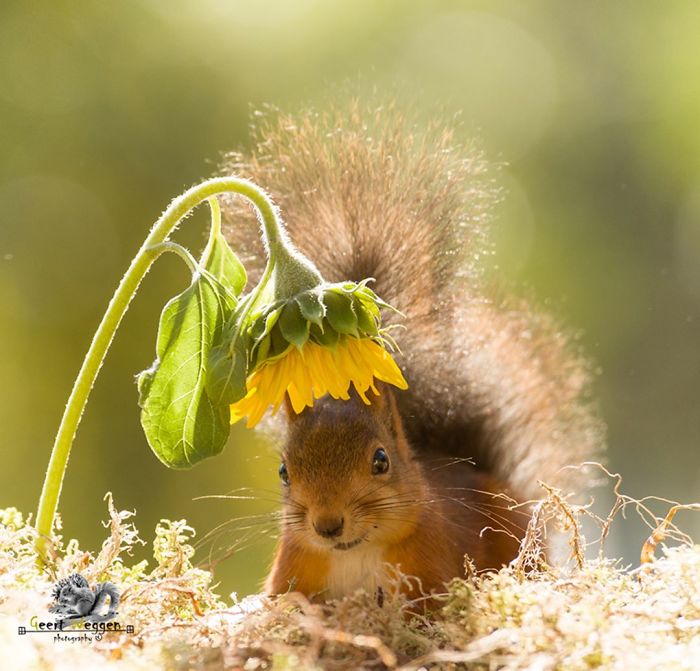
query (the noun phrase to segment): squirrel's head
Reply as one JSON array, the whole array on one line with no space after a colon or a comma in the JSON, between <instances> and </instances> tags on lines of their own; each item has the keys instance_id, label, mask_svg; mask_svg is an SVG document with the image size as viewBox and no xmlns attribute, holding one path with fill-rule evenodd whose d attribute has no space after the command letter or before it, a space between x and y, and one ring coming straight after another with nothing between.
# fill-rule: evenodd
<instances>
[{"instance_id":1,"label":"squirrel's head","mask_svg":"<svg viewBox=\"0 0 700 671\"><path fill-rule=\"evenodd\" d=\"M392 393L386 385L382 385L378 396L367 392L372 404L366 405L355 393L346 401L324 397L298 416L288 407L289 429L279 470L285 501L284 523L286 532L292 534L297 542L317 548L343 552L371 543L386 544L396 543L411 533L416 523L425 487L421 471L405 438L399 414Z\"/></svg>"}]
</instances>

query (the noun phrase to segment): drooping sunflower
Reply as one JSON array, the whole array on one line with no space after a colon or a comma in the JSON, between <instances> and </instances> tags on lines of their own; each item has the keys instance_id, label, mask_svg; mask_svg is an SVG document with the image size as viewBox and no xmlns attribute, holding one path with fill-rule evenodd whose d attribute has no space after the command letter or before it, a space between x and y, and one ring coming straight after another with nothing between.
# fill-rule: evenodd
<instances>
[{"instance_id":1,"label":"drooping sunflower","mask_svg":"<svg viewBox=\"0 0 700 671\"><path fill-rule=\"evenodd\" d=\"M379 394L375 381L380 380L404 390L408 386L398 366L386 347L394 342L380 327L380 307L389 307L364 283L345 282L340 284L323 283L289 298L267 306L252 319L248 328L248 334L253 344L250 351L250 374L247 379L245 397L231 405L231 423L236 422L247 416L247 427L254 427L270 407L275 414L287 393L296 414L313 405L313 401L329 393L333 398L348 400L351 386L368 405L367 390Z\"/></svg>"}]
</instances>

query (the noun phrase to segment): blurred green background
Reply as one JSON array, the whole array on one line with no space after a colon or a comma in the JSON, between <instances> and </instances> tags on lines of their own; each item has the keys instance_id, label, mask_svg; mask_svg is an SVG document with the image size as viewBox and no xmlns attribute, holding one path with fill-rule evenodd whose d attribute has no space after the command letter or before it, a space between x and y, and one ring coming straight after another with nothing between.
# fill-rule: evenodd
<instances>
[{"instance_id":1,"label":"blurred green background","mask_svg":"<svg viewBox=\"0 0 700 671\"><path fill-rule=\"evenodd\" d=\"M425 103L424 115L440 104L450 114L461 109L463 138L479 132L492 159L508 163L502 178L509 195L500 208L496 261L502 272L582 334L581 343L601 368L595 390L609 428L609 466L624 475L624 490L633 496L658 495L685 501L700 500L700 8L694 0L654 3L382 1L324 2L313 0L262 2L160 0L35 3L4 1L0 8L0 381L0 505L34 511L54 434L75 374L106 303L153 220L175 194L214 171L224 150L246 146L249 111L267 102L293 109L306 102L322 104L330 88L347 79L360 82L359 88L397 89ZM226 453L187 472L167 471L148 450L139 425L134 375L152 362L159 310L189 280L179 258L164 258L148 276L119 333L96 386L74 446L60 506L67 536L78 536L87 549L96 549L104 535L104 492L111 490L119 507L137 510L137 524L148 541L159 518L186 518L203 534L227 519L275 509L277 464L271 444L236 427ZM216 571L225 591L255 590L272 554L272 540L258 527L227 531L216 543L238 548ZM610 552L634 562L647 532L633 521L615 527ZM186 224L178 238L198 248L204 240L204 218ZM260 501L192 500L200 496L223 494L248 486ZM700 520L688 514L680 523L700 539Z\"/></svg>"}]
</instances>

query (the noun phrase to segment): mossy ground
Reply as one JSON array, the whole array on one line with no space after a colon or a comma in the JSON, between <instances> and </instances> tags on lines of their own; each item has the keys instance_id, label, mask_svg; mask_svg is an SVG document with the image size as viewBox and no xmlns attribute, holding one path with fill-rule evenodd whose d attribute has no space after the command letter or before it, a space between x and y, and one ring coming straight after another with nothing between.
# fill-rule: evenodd
<instances>
[{"instance_id":1,"label":"mossy ground","mask_svg":"<svg viewBox=\"0 0 700 671\"><path fill-rule=\"evenodd\" d=\"M605 557L583 559L580 519L591 512L585 507L570 506L556 490L552 490L536 508L518 561L500 571L452 581L430 616L418 616L402 596L387 592L380 606L375 596L362 593L328 605L312 604L294 593L275 600L256 595L232 604L213 593L211 574L193 566L192 529L183 522L162 522L156 529L152 565L129 562L130 548L140 541L129 512L117 512L108 496L110 534L97 556L82 551L75 541L64 544L58 534L53 538L54 554L46 571L36 567L33 529L14 508L0 511L0 664L3 669L243 669L421 669L700 669L700 548L669 524L662 535L678 542L653 556L655 540L644 548L650 560L632 571ZM28 626L33 615L52 622L48 609L55 580L77 571L92 584L109 580L121 590L118 622L134 626L134 633L110 632L91 642L54 642L54 635L18 634L18 625ZM544 563L540 540L546 522L557 522L569 532L571 560L557 569ZM632 504L650 516L643 504L619 495L609 518L598 519L604 538L615 513ZM650 526L661 529L664 520L651 516ZM396 581L409 579L397 574Z\"/></svg>"}]
</instances>

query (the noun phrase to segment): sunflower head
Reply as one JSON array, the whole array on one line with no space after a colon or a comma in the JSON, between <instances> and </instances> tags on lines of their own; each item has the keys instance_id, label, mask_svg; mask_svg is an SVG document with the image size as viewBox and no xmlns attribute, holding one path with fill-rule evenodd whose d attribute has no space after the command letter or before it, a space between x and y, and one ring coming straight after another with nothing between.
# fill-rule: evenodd
<instances>
[{"instance_id":1,"label":"sunflower head","mask_svg":"<svg viewBox=\"0 0 700 671\"><path fill-rule=\"evenodd\" d=\"M249 374L246 396L231 406L232 423L248 416L248 426L254 426L270 406L275 413L288 393L293 410L298 413L325 394L341 399L348 399L351 384L365 403L370 403L366 393L370 388L378 395L374 380L381 380L403 389L408 385L387 348L394 348L393 338L381 326L380 309L392 307L382 301L367 285L369 279L359 283L347 282L332 284L323 282L313 287L265 306L252 315L244 328L249 344Z\"/></svg>"},{"instance_id":2,"label":"sunflower head","mask_svg":"<svg viewBox=\"0 0 700 671\"><path fill-rule=\"evenodd\" d=\"M335 284L323 283L288 298L284 298L266 306L251 317L246 333L250 340L250 364L253 369L284 354L293 346L301 350L309 342L325 347L333 348L348 337L380 340L385 339L393 347L393 342L385 331L381 331L380 308L389 307L367 285L368 279L360 283L346 282Z\"/></svg>"}]
</instances>

